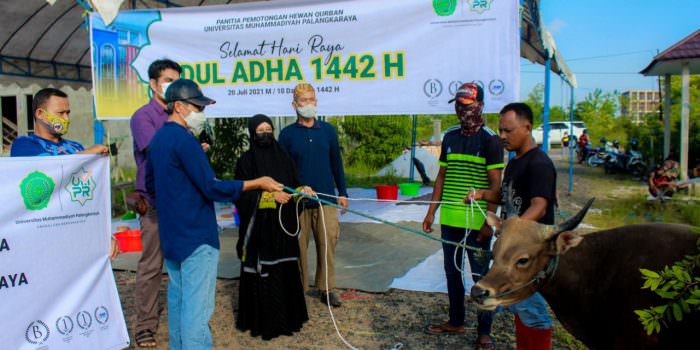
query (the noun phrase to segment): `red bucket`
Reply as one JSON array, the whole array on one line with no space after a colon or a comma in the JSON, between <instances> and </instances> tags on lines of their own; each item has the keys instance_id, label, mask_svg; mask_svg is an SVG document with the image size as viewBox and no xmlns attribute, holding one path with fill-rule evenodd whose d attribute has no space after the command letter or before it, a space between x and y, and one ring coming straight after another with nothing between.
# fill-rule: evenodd
<instances>
[{"instance_id":1,"label":"red bucket","mask_svg":"<svg viewBox=\"0 0 700 350\"><path fill-rule=\"evenodd\" d=\"M386 200L398 200L398 195L399 187L395 185L379 185L375 186L377 197L377 199Z\"/></svg>"},{"instance_id":2,"label":"red bucket","mask_svg":"<svg viewBox=\"0 0 700 350\"><path fill-rule=\"evenodd\" d=\"M114 236L117 240L118 247L121 252L137 252L142 251L141 232L140 230L128 230L115 233Z\"/></svg>"}]
</instances>

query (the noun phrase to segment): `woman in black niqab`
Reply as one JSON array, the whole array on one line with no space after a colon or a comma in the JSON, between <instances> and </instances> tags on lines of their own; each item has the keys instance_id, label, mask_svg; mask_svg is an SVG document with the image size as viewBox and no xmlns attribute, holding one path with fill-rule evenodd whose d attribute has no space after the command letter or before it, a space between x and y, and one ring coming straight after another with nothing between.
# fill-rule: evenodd
<instances>
[{"instance_id":1,"label":"woman in black niqab","mask_svg":"<svg viewBox=\"0 0 700 350\"><path fill-rule=\"evenodd\" d=\"M299 331L308 318L299 266L299 251L298 238L285 233L280 225L279 212L280 202L289 195L268 193L258 190L245 192L235 203L240 217L239 238L236 248L239 257L242 261L236 327L242 331L250 330L252 336L261 336L265 340ZM237 162L235 176L236 180L249 180L264 176L269 176L288 187L297 188L301 185L297 171L292 160L274 138L272 121L265 115L256 115L249 120L250 147ZM288 232L295 233L298 221L295 198L291 198L281 209L282 223Z\"/></svg>"}]
</instances>

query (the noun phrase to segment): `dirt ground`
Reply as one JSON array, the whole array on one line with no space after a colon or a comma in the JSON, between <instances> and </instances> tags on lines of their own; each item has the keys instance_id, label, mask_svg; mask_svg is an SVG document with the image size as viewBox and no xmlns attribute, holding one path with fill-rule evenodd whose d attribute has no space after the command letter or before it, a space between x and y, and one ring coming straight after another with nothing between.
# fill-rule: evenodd
<instances>
[{"instance_id":1,"label":"dirt ground","mask_svg":"<svg viewBox=\"0 0 700 350\"><path fill-rule=\"evenodd\" d=\"M361 349L390 349L401 342L403 349L473 349L473 342L476 336L475 323L475 305L467 302L467 323L469 327L466 334L461 336L437 336L423 334L423 328L430 323L442 322L446 319L448 303L446 294L391 290L385 293L368 293L345 290L338 290L345 300L343 306L333 310L341 333L351 345ZM326 305L319 302L318 298L307 295L306 300L310 319L299 333L292 336L283 336L267 342L236 330L234 317L238 292L238 281L219 279L217 283L216 310L211 325L215 349L339 349L346 348L336 333ZM562 212L571 216L589 196L607 196L610 192L610 186L599 187L601 170L577 166L573 196L566 195L568 186L568 163L555 159L558 170L558 184ZM135 317L134 283L135 273L116 270L115 274L133 346ZM508 312L501 312L496 315L492 335L496 341L498 349L514 349L514 335L513 316ZM160 349L167 349L168 345L166 294L167 276L163 274L163 283L161 287L161 322L157 336ZM556 323L554 342L555 349L580 348L580 345L570 345L571 337ZM614 180L609 185L614 186ZM644 186L633 189L638 190Z\"/></svg>"},{"instance_id":2,"label":"dirt ground","mask_svg":"<svg viewBox=\"0 0 700 350\"><path fill-rule=\"evenodd\" d=\"M366 293L358 291L339 290L340 294L346 296L343 306L333 310L340 332L350 344L360 349L390 349L398 343L403 344L403 349L473 349L473 342L476 336L474 304L468 302L466 319L469 326L465 336L436 336L423 333L424 326L431 323L444 321L447 314L447 295L439 293L426 293L397 290L391 290L385 293ZM321 303L318 298L307 295L306 300L310 320L306 323L301 331L293 336L282 336L269 341L251 337L248 332L244 333L235 328L235 307L238 296L238 280L227 280L219 279L217 283L216 308L211 324L215 349L347 349L336 334L326 305ZM135 310L134 290L135 273L119 271L115 273L132 343L131 348L135 348L134 338ZM493 336L497 342L498 349L514 349L514 331L512 315L506 311L496 315L493 327ZM166 294L167 276L164 274L161 295L161 322L157 336L160 349L168 349L167 308L164 303ZM568 349L565 345L555 340L555 349Z\"/></svg>"}]
</instances>

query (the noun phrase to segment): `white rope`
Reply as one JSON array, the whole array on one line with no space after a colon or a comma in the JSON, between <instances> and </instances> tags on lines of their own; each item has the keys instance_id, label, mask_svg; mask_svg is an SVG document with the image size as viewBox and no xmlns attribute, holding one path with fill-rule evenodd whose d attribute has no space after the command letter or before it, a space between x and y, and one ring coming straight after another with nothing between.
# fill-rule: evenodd
<instances>
[{"instance_id":1,"label":"white rope","mask_svg":"<svg viewBox=\"0 0 700 350\"><path fill-rule=\"evenodd\" d=\"M344 344L351 349L355 350L359 350L359 348L355 347L351 344L342 336L340 332L332 310L330 302L330 293L328 281L328 240L324 210L323 204L319 202L319 208L320 210L324 233L324 253L325 275L326 301L329 312L334 326L337 334Z\"/></svg>"},{"instance_id":2,"label":"white rope","mask_svg":"<svg viewBox=\"0 0 700 350\"><path fill-rule=\"evenodd\" d=\"M323 226L324 234L324 251L326 304L337 335L348 348L355 350L360 350L348 342L341 334L332 310L330 299L328 262L328 236L323 204L319 202L319 209ZM370 198L345 198L349 200L364 201L391 202L412 203L426 203L430 204L434 203L443 204L466 204L463 202L423 201L409 201L385 200ZM278 212L279 223L285 233L292 237L297 237L301 231L299 215L299 206L301 201L297 201L296 205L297 223L297 231L293 234L287 231L283 224L281 214L283 204L280 204ZM465 283L466 258L467 260L466 251L462 251L462 258L461 269L457 261L457 255L460 247L456 247L453 261L457 270L461 272L463 285L467 285ZM474 203L486 219L486 214L476 200L470 199L471 218L474 214ZM464 238L460 241L460 245L466 245L466 240L471 230L469 226L470 216L465 213L467 230ZM317 192L317 199L319 195L338 199L340 196L331 195ZM473 275L481 275L472 272ZM472 187L471 191L475 191Z\"/></svg>"},{"instance_id":3,"label":"white rope","mask_svg":"<svg viewBox=\"0 0 700 350\"><path fill-rule=\"evenodd\" d=\"M284 204L279 204L278 213L279 224L284 232L291 237L297 237L299 234L301 230L300 226L299 211L299 207L301 202L301 198L300 200L296 201L296 213L297 221L296 219L297 226L295 234L294 232L293 234L286 230L282 220L282 208Z\"/></svg>"},{"instance_id":4,"label":"white rope","mask_svg":"<svg viewBox=\"0 0 700 350\"><path fill-rule=\"evenodd\" d=\"M486 220L487 215L478 203L478 201L469 198L470 204L469 208L471 211L471 216L465 212L465 224L466 230L464 238L459 242L460 246L467 246L467 238L471 232L470 222L470 218L474 218L474 206L476 206L484 217ZM453 262L456 268L461 274L463 286L466 286L466 262L468 258L467 252L462 248L462 255L461 268L457 261L457 257L461 247L456 247L455 252L453 256ZM471 270L471 274L474 276L482 276L482 275ZM469 192L475 193L477 191L472 187ZM471 263L470 265L470 271L471 269Z\"/></svg>"}]
</instances>

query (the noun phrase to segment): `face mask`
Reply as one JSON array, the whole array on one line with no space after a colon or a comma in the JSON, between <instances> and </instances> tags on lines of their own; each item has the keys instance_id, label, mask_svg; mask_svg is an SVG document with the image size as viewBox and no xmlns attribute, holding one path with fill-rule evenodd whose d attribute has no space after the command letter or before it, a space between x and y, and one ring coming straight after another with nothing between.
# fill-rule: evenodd
<instances>
[{"instance_id":1,"label":"face mask","mask_svg":"<svg viewBox=\"0 0 700 350\"><path fill-rule=\"evenodd\" d=\"M41 109L44 115L44 118L36 118L52 135L57 136L61 136L67 133L70 124L69 120L61 118L52 114L45 109Z\"/></svg>"},{"instance_id":2,"label":"face mask","mask_svg":"<svg viewBox=\"0 0 700 350\"><path fill-rule=\"evenodd\" d=\"M167 88L173 83L171 82L167 82L160 85L161 89L161 92L159 92L159 96L164 100L165 100L165 95Z\"/></svg>"},{"instance_id":3,"label":"face mask","mask_svg":"<svg viewBox=\"0 0 700 350\"><path fill-rule=\"evenodd\" d=\"M192 132L196 136L200 135L203 129L206 122L206 118L204 112L189 111L191 112L188 115L184 117L184 119L188 127Z\"/></svg>"},{"instance_id":4,"label":"face mask","mask_svg":"<svg viewBox=\"0 0 700 350\"><path fill-rule=\"evenodd\" d=\"M308 119L317 117L317 108L315 105L311 104L307 104L306 106L302 107L297 107L296 111L300 116Z\"/></svg>"},{"instance_id":5,"label":"face mask","mask_svg":"<svg viewBox=\"0 0 700 350\"><path fill-rule=\"evenodd\" d=\"M255 143L263 147L266 147L272 144L274 139L274 134L271 132L264 132L260 133L256 133L255 138Z\"/></svg>"},{"instance_id":6,"label":"face mask","mask_svg":"<svg viewBox=\"0 0 700 350\"><path fill-rule=\"evenodd\" d=\"M461 131L463 135L468 136L474 135L480 129L483 124L482 113L482 108L478 103L474 103L466 106L462 105L458 105L456 109L456 113L460 121L461 127Z\"/></svg>"}]
</instances>

